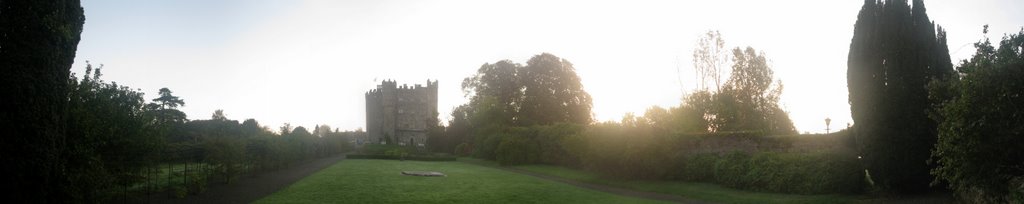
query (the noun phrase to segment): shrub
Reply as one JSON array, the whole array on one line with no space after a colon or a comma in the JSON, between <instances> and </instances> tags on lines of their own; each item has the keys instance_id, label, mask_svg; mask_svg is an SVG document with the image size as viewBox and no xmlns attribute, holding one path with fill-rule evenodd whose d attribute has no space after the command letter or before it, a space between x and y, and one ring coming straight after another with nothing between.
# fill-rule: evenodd
<instances>
[{"instance_id":1,"label":"shrub","mask_svg":"<svg viewBox=\"0 0 1024 204\"><path fill-rule=\"evenodd\" d=\"M543 126L536 126L530 127L531 131L530 133L535 135L536 144L538 145L539 157L537 162L547 164L555 164L572 166L579 164L579 159L575 154L570 154L566 147L568 142L575 142L574 139L578 139L578 135L584 130L585 126L577 124L567 123L558 123L558 124Z\"/></svg>"},{"instance_id":2,"label":"shrub","mask_svg":"<svg viewBox=\"0 0 1024 204\"><path fill-rule=\"evenodd\" d=\"M569 137L568 141L584 142L581 144L575 144L572 152L582 152L579 160L585 169L609 176L622 178L661 179L667 177L668 173L673 171L673 152L677 147L669 134L654 134L649 129L625 126L613 123L594 124L584 132L583 138L577 138Z\"/></svg>"},{"instance_id":3,"label":"shrub","mask_svg":"<svg viewBox=\"0 0 1024 204\"><path fill-rule=\"evenodd\" d=\"M455 154L459 156L469 156L473 152L471 147L469 143L465 143L465 142L460 144L455 147Z\"/></svg>"},{"instance_id":4,"label":"shrub","mask_svg":"<svg viewBox=\"0 0 1024 204\"><path fill-rule=\"evenodd\" d=\"M825 152L827 153L784 153L766 152L749 154L741 152L734 152L724 155L706 154L689 157L684 163L692 164L683 168L684 172L694 174L684 179L700 181L709 181L729 187L759 191L806 194L839 193L856 193L861 191L864 185L863 170L855 156L848 154ZM699 168L713 162L712 168ZM709 174L713 175L713 179L706 179Z\"/></svg>"},{"instance_id":5,"label":"shrub","mask_svg":"<svg viewBox=\"0 0 1024 204\"><path fill-rule=\"evenodd\" d=\"M457 158L449 155L408 155L403 159L407 160L420 161L456 161ZM348 159L377 159L398 160L402 159L401 156L376 154L349 154L345 156Z\"/></svg>"},{"instance_id":6,"label":"shrub","mask_svg":"<svg viewBox=\"0 0 1024 204\"><path fill-rule=\"evenodd\" d=\"M394 157L402 157L408 154L409 153L405 150L400 148L395 148L387 150L384 153L384 155Z\"/></svg>"},{"instance_id":7,"label":"shrub","mask_svg":"<svg viewBox=\"0 0 1024 204\"><path fill-rule=\"evenodd\" d=\"M386 145L376 144L368 144L358 151L359 154L379 154L400 155L404 154L413 155L428 155L432 153L425 149L412 146Z\"/></svg>"},{"instance_id":8,"label":"shrub","mask_svg":"<svg viewBox=\"0 0 1024 204\"><path fill-rule=\"evenodd\" d=\"M366 144L360 149L359 153L362 154L383 154L387 151L394 148L394 146L392 145L371 144Z\"/></svg>"},{"instance_id":9,"label":"shrub","mask_svg":"<svg viewBox=\"0 0 1024 204\"><path fill-rule=\"evenodd\" d=\"M675 171L672 178L687 181L714 182L714 166L717 160L719 159L717 155L713 154L697 154L695 155L689 155L681 158L676 163Z\"/></svg>"},{"instance_id":10,"label":"shrub","mask_svg":"<svg viewBox=\"0 0 1024 204\"><path fill-rule=\"evenodd\" d=\"M207 176L204 174L200 173L198 174L192 175L189 177L188 184L189 192L196 195L203 193L206 189L207 187Z\"/></svg>"},{"instance_id":11,"label":"shrub","mask_svg":"<svg viewBox=\"0 0 1024 204\"><path fill-rule=\"evenodd\" d=\"M718 158L713 166L714 170L714 178L717 183L727 186L737 188L749 188L754 187L749 184L752 178L747 178L747 172L752 171L749 163L750 157L748 154L739 152L734 152Z\"/></svg>"},{"instance_id":12,"label":"shrub","mask_svg":"<svg viewBox=\"0 0 1024 204\"><path fill-rule=\"evenodd\" d=\"M977 52L971 60L965 60L957 69L962 77L958 81L954 79L944 84L932 84L932 96L951 94L953 99L942 104L936 118L940 121L938 142L932 152L932 162L939 165L930 172L938 178L932 183L949 182L949 188L955 191L960 198L972 203L997 203L1024 202L1024 188L1020 179L1024 176L1024 125L1024 54L1021 54L1024 44L1024 30L1017 34L1004 36L997 51L987 39L975 44Z\"/></svg>"},{"instance_id":13,"label":"shrub","mask_svg":"<svg viewBox=\"0 0 1024 204\"><path fill-rule=\"evenodd\" d=\"M431 153L422 149L417 148L410 146L386 145L376 144L367 144L356 154L350 154L346 155L346 158L351 159L381 159L404 160L431 161L454 161L457 159L453 156L448 154L439 154Z\"/></svg>"},{"instance_id":14,"label":"shrub","mask_svg":"<svg viewBox=\"0 0 1024 204\"><path fill-rule=\"evenodd\" d=\"M181 199L179 198L183 198L188 195L187 194L188 192L186 188L181 186L173 186L173 190L174 194L175 197Z\"/></svg>"},{"instance_id":15,"label":"shrub","mask_svg":"<svg viewBox=\"0 0 1024 204\"><path fill-rule=\"evenodd\" d=\"M241 173L241 164L244 160L245 156L244 141L232 138L218 137L211 137L204 141L204 149L206 153L206 157L205 160L212 166L215 173L223 177L225 183L229 183L237 176Z\"/></svg>"},{"instance_id":16,"label":"shrub","mask_svg":"<svg viewBox=\"0 0 1024 204\"><path fill-rule=\"evenodd\" d=\"M514 136L508 136L504 138L498 146L496 152L496 159L499 164L507 166L512 165L533 164L539 162L539 149L536 141L531 138L527 135L516 135Z\"/></svg>"},{"instance_id":17,"label":"shrub","mask_svg":"<svg viewBox=\"0 0 1024 204\"><path fill-rule=\"evenodd\" d=\"M485 159L490 160L496 160L496 151L498 147L502 141L502 138L510 136L510 134L502 132L491 132L482 134L484 135L476 138L475 148L473 152L473 156L477 158Z\"/></svg>"}]
</instances>

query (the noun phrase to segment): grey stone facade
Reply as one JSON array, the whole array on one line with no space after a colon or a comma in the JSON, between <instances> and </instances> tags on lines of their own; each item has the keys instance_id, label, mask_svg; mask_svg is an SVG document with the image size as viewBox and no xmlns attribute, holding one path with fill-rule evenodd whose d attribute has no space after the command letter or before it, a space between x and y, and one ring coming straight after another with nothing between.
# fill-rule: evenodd
<instances>
[{"instance_id":1,"label":"grey stone facade","mask_svg":"<svg viewBox=\"0 0 1024 204\"><path fill-rule=\"evenodd\" d=\"M427 133L431 121L436 121L437 113L437 81L428 80L426 87L418 84L411 86L403 85L398 87L396 82L386 80L376 88L366 93L366 127L367 135L365 141L367 143L383 144L412 145L419 147L426 147Z\"/></svg>"}]
</instances>

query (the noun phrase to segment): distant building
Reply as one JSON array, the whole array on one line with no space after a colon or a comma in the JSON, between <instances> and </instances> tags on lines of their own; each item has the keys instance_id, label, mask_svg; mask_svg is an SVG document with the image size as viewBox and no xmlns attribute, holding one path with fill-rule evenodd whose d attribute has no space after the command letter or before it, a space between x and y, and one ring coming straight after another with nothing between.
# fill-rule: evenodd
<instances>
[{"instance_id":1,"label":"distant building","mask_svg":"<svg viewBox=\"0 0 1024 204\"><path fill-rule=\"evenodd\" d=\"M366 143L408 145L412 145L425 148L428 129L432 123L436 123L437 117L437 81L428 81L425 87L418 84L411 86L397 86L396 81L385 81L365 94L366 100L366 128L367 134Z\"/></svg>"}]
</instances>

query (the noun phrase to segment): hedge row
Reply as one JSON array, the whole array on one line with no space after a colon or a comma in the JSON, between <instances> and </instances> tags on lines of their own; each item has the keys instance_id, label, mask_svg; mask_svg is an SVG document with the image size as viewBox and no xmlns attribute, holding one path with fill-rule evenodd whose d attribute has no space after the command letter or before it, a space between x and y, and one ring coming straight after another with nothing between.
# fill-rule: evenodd
<instances>
[{"instance_id":1,"label":"hedge row","mask_svg":"<svg viewBox=\"0 0 1024 204\"><path fill-rule=\"evenodd\" d=\"M770 152L752 153L735 152L727 154L701 154L681 158L677 174L678 179L693 181L711 182L734 188L761 191L806 194L841 193L857 193L862 191L865 182L864 173L856 156L848 154L830 152L814 153L778 153Z\"/></svg>"},{"instance_id":2,"label":"hedge row","mask_svg":"<svg viewBox=\"0 0 1024 204\"><path fill-rule=\"evenodd\" d=\"M640 127L631 127L614 124L598 124L591 126L582 134L567 137L561 144L570 154L581 161L579 168L606 176L621 179L676 180L715 183L730 187L758 191L807 194L844 193L856 193L864 188L864 172L856 155L844 147L845 134L781 136L767 136L756 133L740 132L701 134L676 134Z\"/></svg>"},{"instance_id":3,"label":"hedge row","mask_svg":"<svg viewBox=\"0 0 1024 204\"><path fill-rule=\"evenodd\" d=\"M350 154L345 156L348 159L376 159L399 160L427 161L456 161L456 157L450 156L436 156L414 155L409 155L405 156L397 155L370 154L369 154Z\"/></svg>"}]
</instances>

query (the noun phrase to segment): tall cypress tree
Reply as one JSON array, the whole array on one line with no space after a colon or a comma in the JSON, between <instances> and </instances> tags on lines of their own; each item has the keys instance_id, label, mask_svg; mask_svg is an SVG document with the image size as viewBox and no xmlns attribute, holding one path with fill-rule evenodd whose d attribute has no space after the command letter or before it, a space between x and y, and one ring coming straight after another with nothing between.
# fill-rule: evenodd
<instances>
[{"instance_id":1,"label":"tall cypress tree","mask_svg":"<svg viewBox=\"0 0 1024 204\"><path fill-rule=\"evenodd\" d=\"M921 0L914 0L912 6L905 0L887 0L883 1L866 0L858 16L848 58L848 84L851 113L855 122L856 135L865 166L878 187L900 193L914 193L926 191L932 178L929 174L930 166L926 164L936 140L936 123L928 117L927 113L933 102L929 100L926 85L933 79L946 76L953 71L945 41L945 33L940 29L937 38L935 25L928 18L924 4Z\"/></svg>"}]
</instances>

